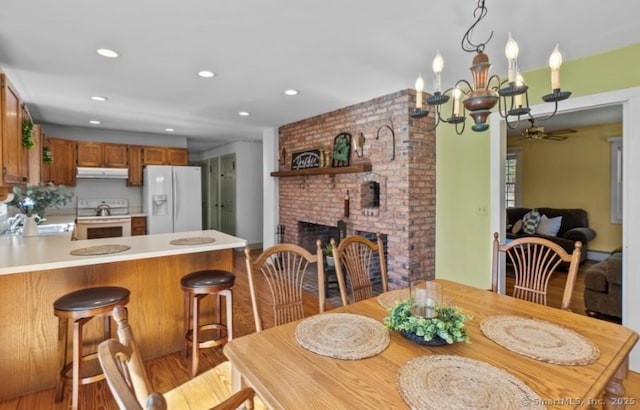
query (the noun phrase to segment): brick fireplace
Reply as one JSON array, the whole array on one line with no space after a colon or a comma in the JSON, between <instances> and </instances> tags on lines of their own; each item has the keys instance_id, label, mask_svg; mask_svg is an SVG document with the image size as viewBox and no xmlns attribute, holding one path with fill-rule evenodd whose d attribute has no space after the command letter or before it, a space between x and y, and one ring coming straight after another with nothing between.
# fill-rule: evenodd
<instances>
[{"instance_id":1,"label":"brick fireplace","mask_svg":"<svg viewBox=\"0 0 640 410\"><path fill-rule=\"evenodd\" d=\"M347 132L354 136L362 132L366 139L362 158L351 152L350 165L371 164L371 171L347 173L279 177L280 222L285 228L283 242L300 244L308 248L309 242L315 247L315 239L301 238L300 222L337 229L337 220L344 220L347 225L347 234L374 235L378 231L386 237L387 266L390 288L406 286L411 278L432 278L435 274L435 134L427 130L431 125L425 120L415 121L407 115L415 103L415 92L404 90L280 127L279 132L279 145L287 153L279 171L291 170L291 154L304 150L321 149L331 153L334 137L340 133ZM350 198L348 218L344 212L344 200L348 189ZM324 241L333 233L319 232L317 237Z\"/></svg>"}]
</instances>

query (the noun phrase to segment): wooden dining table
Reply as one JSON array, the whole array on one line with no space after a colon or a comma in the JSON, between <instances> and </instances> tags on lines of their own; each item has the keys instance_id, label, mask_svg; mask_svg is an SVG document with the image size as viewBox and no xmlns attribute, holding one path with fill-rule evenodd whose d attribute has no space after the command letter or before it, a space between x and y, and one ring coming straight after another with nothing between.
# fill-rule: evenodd
<instances>
[{"instance_id":1,"label":"wooden dining table","mask_svg":"<svg viewBox=\"0 0 640 410\"><path fill-rule=\"evenodd\" d=\"M234 388L240 388L240 380L253 388L268 408L276 409L396 409L409 408L398 389L397 379L399 371L404 364L415 357L434 355L453 355L481 361L507 372L528 386L540 397L547 408L593 407L600 408L623 408L627 405L639 405L640 398L625 393L623 382L628 372L628 354L639 339L636 332L620 325L559 309L536 304L450 281L437 279L442 285L445 299L473 318L465 324L471 342L433 347L418 345L391 330L389 346L383 351L373 357L357 360L342 360L316 354L300 346L294 334L300 321L279 326L235 339L225 345L224 352L234 368ZM506 349L484 335L480 327L481 320L497 315L512 315L542 320L574 331L595 344L600 352L598 359L589 365L557 365L524 356ZM329 311L330 313L345 312L366 316L382 322L389 312L374 298Z\"/></svg>"}]
</instances>

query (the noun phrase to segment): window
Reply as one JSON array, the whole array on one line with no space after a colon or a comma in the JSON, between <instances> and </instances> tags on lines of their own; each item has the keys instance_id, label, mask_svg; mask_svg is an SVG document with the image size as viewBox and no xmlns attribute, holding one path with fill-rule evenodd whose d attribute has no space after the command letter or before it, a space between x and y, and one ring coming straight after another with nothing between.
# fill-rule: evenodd
<instances>
[{"instance_id":1,"label":"window","mask_svg":"<svg viewBox=\"0 0 640 410\"><path fill-rule=\"evenodd\" d=\"M508 152L507 155L505 165L505 206L506 208L518 206L520 203L520 178L519 174L520 162L520 151L513 150Z\"/></svg>"},{"instance_id":2,"label":"window","mask_svg":"<svg viewBox=\"0 0 640 410\"><path fill-rule=\"evenodd\" d=\"M622 172L622 137L615 137L608 140L611 145L611 181L610 185L611 189L610 212L610 219L611 223L622 224L622 181L623 177Z\"/></svg>"}]
</instances>

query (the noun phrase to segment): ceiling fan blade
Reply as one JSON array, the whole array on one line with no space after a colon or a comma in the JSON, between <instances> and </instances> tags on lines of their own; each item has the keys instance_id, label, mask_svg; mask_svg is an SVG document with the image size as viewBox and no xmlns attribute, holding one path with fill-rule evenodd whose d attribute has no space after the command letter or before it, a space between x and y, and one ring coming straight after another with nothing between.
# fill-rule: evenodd
<instances>
[{"instance_id":1,"label":"ceiling fan blade","mask_svg":"<svg viewBox=\"0 0 640 410\"><path fill-rule=\"evenodd\" d=\"M546 139L554 141L562 141L568 138L567 136L559 135L555 135L552 133L547 133L546 135L541 138Z\"/></svg>"},{"instance_id":2,"label":"ceiling fan blade","mask_svg":"<svg viewBox=\"0 0 640 410\"><path fill-rule=\"evenodd\" d=\"M547 131L546 133L549 135L557 135L564 134L575 133L578 131L574 129L560 129L562 130Z\"/></svg>"}]
</instances>

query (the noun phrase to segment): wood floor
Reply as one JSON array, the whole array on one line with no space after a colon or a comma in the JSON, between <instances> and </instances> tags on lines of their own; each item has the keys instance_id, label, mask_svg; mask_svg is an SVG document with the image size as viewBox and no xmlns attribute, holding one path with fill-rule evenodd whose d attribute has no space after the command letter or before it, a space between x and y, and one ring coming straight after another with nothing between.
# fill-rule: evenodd
<instances>
[{"instance_id":1,"label":"wood floor","mask_svg":"<svg viewBox=\"0 0 640 410\"><path fill-rule=\"evenodd\" d=\"M243 253L234 251L234 263L236 275L236 282L234 288L234 337L239 337L255 331L248 287ZM184 361L179 352L147 362L147 370L155 390L165 392L183 383L189 379L188 372L189 363ZM63 403L54 403L54 388L32 394L13 400L0 403L0 410L66 409L70 408L70 386L66 391ZM81 387L81 409L118 409L111 395L105 382L101 382ZM572 301L572 311L584 314L583 292L584 284L582 272L585 268L584 264L579 273ZM220 349L207 349L202 352L200 363L200 371L207 369L225 359ZM640 409L640 373L631 372L625 384L627 392L626 397L635 398ZM550 304L559 303L561 298L563 282L561 277L552 281L550 285ZM316 312L318 308L317 299L309 295L304 302L305 311Z\"/></svg>"}]
</instances>

